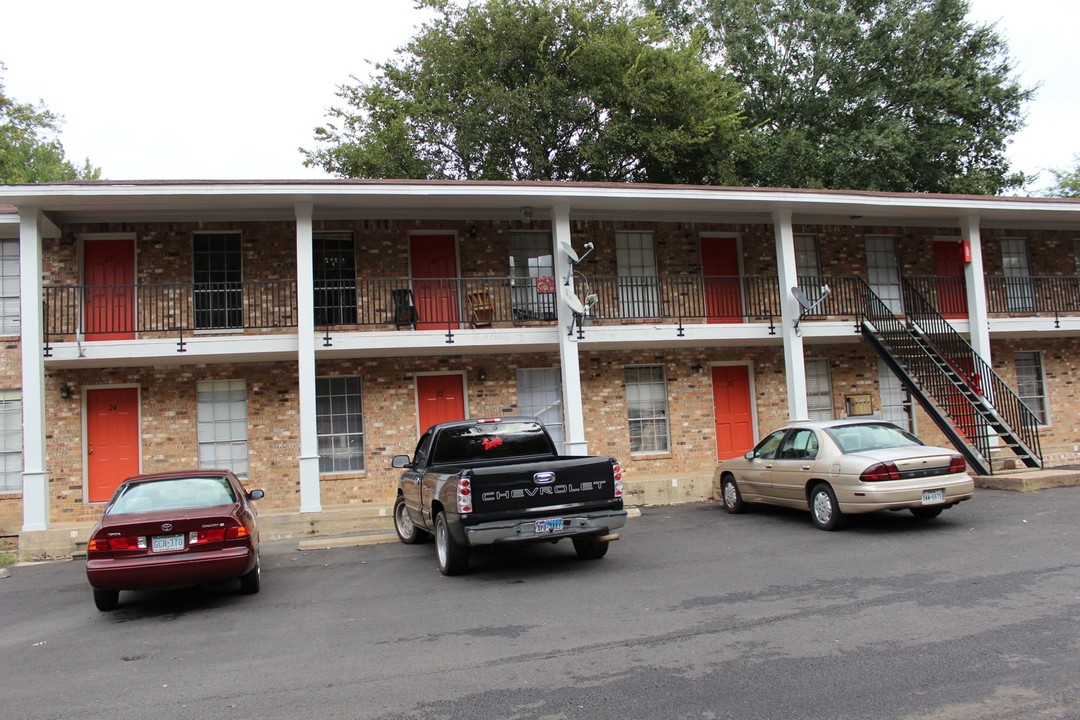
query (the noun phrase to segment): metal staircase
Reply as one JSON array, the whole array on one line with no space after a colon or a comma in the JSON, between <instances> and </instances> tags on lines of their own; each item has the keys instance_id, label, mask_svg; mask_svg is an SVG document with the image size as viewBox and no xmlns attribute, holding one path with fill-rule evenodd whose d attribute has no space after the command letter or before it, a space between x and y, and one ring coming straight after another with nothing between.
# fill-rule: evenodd
<instances>
[{"instance_id":1,"label":"metal staircase","mask_svg":"<svg viewBox=\"0 0 1080 720\"><path fill-rule=\"evenodd\" d=\"M1025 465L1032 468L1042 467L1037 418L1032 412L971 346L924 297L905 281L903 291L906 321L896 316L867 285L864 318L860 324L860 332L976 472L981 475L993 475L995 456L1009 450Z\"/></svg>"}]
</instances>

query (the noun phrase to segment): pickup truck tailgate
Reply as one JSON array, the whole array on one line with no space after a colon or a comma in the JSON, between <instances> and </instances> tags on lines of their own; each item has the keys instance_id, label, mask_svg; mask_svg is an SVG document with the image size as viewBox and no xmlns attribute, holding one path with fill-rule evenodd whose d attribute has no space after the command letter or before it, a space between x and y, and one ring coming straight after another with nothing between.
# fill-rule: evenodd
<instances>
[{"instance_id":1,"label":"pickup truck tailgate","mask_svg":"<svg viewBox=\"0 0 1080 720\"><path fill-rule=\"evenodd\" d=\"M474 468L471 472L474 512L479 514L506 511L549 510L568 505L584 505L583 510L590 507L621 508L623 502L615 493L614 459L600 457L564 457L541 462Z\"/></svg>"}]
</instances>

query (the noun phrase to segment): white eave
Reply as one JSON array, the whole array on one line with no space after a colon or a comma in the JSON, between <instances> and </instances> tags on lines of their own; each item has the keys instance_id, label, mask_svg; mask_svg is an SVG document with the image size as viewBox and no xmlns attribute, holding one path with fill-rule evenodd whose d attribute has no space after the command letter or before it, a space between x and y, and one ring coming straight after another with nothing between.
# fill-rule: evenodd
<instances>
[{"instance_id":1,"label":"white eave","mask_svg":"<svg viewBox=\"0 0 1080 720\"><path fill-rule=\"evenodd\" d=\"M56 223L218 220L293 220L297 204L312 204L315 219L421 219L521 220L523 208L530 208L536 220L553 207L569 207L572 220L639 220L693 222L771 222L775 211L790 212L795 224L905 225L955 227L961 219L976 217L984 228L1013 228L1080 229L1080 200L847 191L596 183L380 180L238 181L82 181L67 183L0 186L0 205L40 209Z\"/></svg>"}]
</instances>

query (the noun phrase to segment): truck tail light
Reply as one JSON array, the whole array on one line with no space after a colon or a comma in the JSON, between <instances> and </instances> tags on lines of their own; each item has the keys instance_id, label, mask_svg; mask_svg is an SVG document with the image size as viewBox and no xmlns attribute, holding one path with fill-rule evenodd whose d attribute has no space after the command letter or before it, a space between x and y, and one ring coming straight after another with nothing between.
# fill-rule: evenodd
<instances>
[{"instance_id":1,"label":"truck tail light","mask_svg":"<svg viewBox=\"0 0 1080 720\"><path fill-rule=\"evenodd\" d=\"M457 504L459 513L468 513L472 511L471 479L467 477L463 477L458 480L457 489Z\"/></svg>"},{"instance_id":2,"label":"truck tail light","mask_svg":"<svg viewBox=\"0 0 1080 720\"><path fill-rule=\"evenodd\" d=\"M620 499L623 495L623 487L621 467L617 462L612 462L612 467L614 482L614 496Z\"/></svg>"}]
</instances>

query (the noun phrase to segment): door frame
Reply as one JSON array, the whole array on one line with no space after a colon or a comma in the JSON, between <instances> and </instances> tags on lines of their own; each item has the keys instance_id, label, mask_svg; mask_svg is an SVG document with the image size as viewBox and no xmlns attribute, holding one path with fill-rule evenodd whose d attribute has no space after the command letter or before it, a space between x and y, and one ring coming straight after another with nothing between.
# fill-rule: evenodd
<instances>
[{"instance_id":1,"label":"door frame","mask_svg":"<svg viewBox=\"0 0 1080 720\"><path fill-rule=\"evenodd\" d=\"M429 230L417 229L407 231L406 240L409 286L414 292L414 302L420 302L415 296L412 243L413 236L447 236L454 242L454 261L455 265L454 278L460 281L455 289L458 318L458 327L463 328L467 326L462 287L460 287L461 269L461 234L455 230L435 229ZM418 324L425 324L422 316Z\"/></svg>"},{"instance_id":2,"label":"door frame","mask_svg":"<svg viewBox=\"0 0 1080 720\"><path fill-rule=\"evenodd\" d=\"M89 444L88 421L88 404L87 397L88 391L103 390L136 389L136 409L138 460L138 473L143 471L142 419L141 414L142 405L141 400L142 391L140 383L126 383L106 384L82 385L79 390L80 394L81 416L81 452L83 505L99 505L107 501L89 502L89 458L87 451Z\"/></svg>"},{"instance_id":3,"label":"door frame","mask_svg":"<svg viewBox=\"0 0 1080 720\"><path fill-rule=\"evenodd\" d=\"M708 363L705 369L708 373L709 392L712 409L714 441L713 446L713 452L714 462L719 453L718 440L715 436L716 415L715 394L712 382L712 372L714 367L724 367L741 366L746 368L748 377L748 386L752 436L752 448L760 441L759 424L756 399L756 385L753 360L740 360L738 361L717 361Z\"/></svg>"},{"instance_id":4,"label":"door frame","mask_svg":"<svg viewBox=\"0 0 1080 720\"><path fill-rule=\"evenodd\" d=\"M739 302L744 316L737 322L744 324L748 321L748 317L746 298L747 293L745 283L743 248L741 234L736 232L716 232L710 231L698 233L698 254L702 269L702 275L704 276L705 255L704 250L704 241L713 239L728 240L734 240L739 282ZM708 310L708 297L704 298L706 313Z\"/></svg>"},{"instance_id":5,"label":"door frame","mask_svg":"<svg viewBox=\"0 0 1080 720\"><path fill-rule=\"evenodd\" d=\"M416 435L417 439L427 428L421 426L419 389L415 379L419 377L442 376L460 376L462 380L462 396L464 415L465 420L472 417L469 402L469 395L468 373L464 371L425 371L412 373L413 383L414 421L417 427Z\"/></svg>"},{"instance_id":6,"label":"door frame","mask_svg":"<svg viewBox=\"0 0 1080 720\"><path fill-rule=\"evenodd\" d=\"M87 281L85 270L85 246L87 242L102 241L131 241L133 291L132 296L132 317L137 320L139 315L138 298L138 266L137 233L131 232L106 232L102 233L76 233L78 283L80 287L86 287ZM80 340L85 340L85 332L89 308L84 306L79 317ZM137 339L138 335L137 331L133 331L133 337Z\"/></svg>"}]
</instances>

